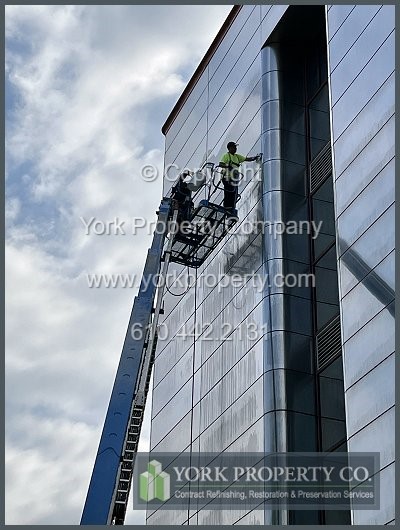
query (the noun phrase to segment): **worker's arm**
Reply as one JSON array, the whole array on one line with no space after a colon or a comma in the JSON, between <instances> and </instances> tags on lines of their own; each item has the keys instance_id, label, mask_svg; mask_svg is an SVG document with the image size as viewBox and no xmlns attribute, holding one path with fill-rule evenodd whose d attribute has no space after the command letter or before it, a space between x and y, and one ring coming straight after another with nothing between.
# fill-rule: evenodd
<instances>
[{"instance_id":1,"label":"worker's arm","mask_svg":"<svg viewBox=\"0 0 400 530\"><path fill-rule=\"evenodd\" d=\"M255 161L259 161L260 159L260 155L257 155L253 157L247 157L246 156L245 161L251 162Z\"/></svg>"}]
</instances>

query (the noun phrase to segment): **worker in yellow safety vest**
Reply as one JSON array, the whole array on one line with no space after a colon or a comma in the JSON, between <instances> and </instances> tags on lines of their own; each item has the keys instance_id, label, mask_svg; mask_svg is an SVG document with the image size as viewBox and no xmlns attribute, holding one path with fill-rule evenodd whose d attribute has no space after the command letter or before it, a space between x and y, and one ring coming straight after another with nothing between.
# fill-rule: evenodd
<instances>
[{"instance_id":1,"label":"worker in yellow safety vest","mask_svg":"<svg viewBox=\"0 0 400 530\"><path fill-rule=\"evenodd\" d=\"M235 215L237 215L235 209L237 200L240 175L239 168L242 162L248 161L249 162L255 161L260 159L260 155L252 157L246 157L237 153L237 144L230 141L227 145L228 152L224 154L220 162L219 167L224 168L224 171L221 179L224 186L224 200L223 204L228 213Z\"/></svg>"}]
</instances>

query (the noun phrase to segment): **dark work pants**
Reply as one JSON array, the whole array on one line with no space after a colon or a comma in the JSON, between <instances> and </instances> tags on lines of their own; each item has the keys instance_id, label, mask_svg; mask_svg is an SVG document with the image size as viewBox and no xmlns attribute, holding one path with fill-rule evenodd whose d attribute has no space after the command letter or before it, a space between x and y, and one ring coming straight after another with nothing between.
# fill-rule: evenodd
<instances>
[{"instance_id":1,"label":"dark work pants","mask_svg":"<svg viewBox=\"0 0 400 530\"><path fill-rule=\"evenodd\" d=\"M235 184L224 178L222 180L224 187L224 208L231 209L236 207L236 204L238 192L238 186Z\"/></svg>"}]
</instances>

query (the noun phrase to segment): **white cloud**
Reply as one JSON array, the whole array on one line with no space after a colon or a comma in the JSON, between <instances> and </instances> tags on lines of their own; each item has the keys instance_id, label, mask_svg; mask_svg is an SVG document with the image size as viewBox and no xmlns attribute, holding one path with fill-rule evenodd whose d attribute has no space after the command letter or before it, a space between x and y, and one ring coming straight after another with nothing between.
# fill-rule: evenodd
<instances>
[{"instance_id":1,"label":"white cloud","mask_svg":"<svg viewBox=\"0 0 400 530\"><path fill-rule=\"evenodd\" d=\"M9 200L6 201L5 217L7 221L15 221L18 216L19 213L21 208L21 201L16 197L14 197Z\"/></svg>"},{"instance_id":2,"label":"white cloud","mask_svg":"<svg viewBox=\"0 0 400 530\"><path fill-rule=\"evenodd\" d=\"M14 98L7 108L7 154L6 324L6 371L7 397L6 518L8 524L75 524L79 521L135 291L127 289L87 289L85 272L108 272L141 273L151 236L144 233L134 236L85 236L80 216L111 220L117 216L128 223L133 216L152 218L161 198L161 181L144 184L139 171L142 164L154 163L161 172L163 141L161 133L156 134L187 81L182 72L193 71L231 7L227 6L43 6L15 5L6 7L6 74L8 89ZM143 521L143 515L128 511L127 522ZM148 420L141 444L147 444Z\"/></svg>"}]
</instances>

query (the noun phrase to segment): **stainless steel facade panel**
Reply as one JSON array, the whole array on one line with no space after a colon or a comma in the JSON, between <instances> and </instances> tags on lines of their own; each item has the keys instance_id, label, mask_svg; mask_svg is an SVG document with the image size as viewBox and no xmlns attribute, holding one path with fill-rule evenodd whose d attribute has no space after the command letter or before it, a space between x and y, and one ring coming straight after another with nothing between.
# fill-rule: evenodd
<instances>
[{"instance_id":1,"label":"stainless steel facade panel","mask_svg":"<svg viewBox=\"0 0 400 530\"><path fill-rule=\"evenodd\" d=\"M166 160L174 162L179 154L187 144L192 136L197 140L197 146L199 141L207 132L206 124L207 120L207 115L208 95L206 90L204 90L188 117L177 134L174 140L166 153ZM189 147L185 150L186 154L190 149L190 143Z\"/></svg>"},{"instance_id":2,"label":"stainless steel facade panel","mask_svg":"<svg viewBox=\"0 0 400 530\"><path fill-rule=\"evenodd\" d=\"M167 193L179 175L186 169L195 170L201 167L206 160L207 146L207 115L205 113L197 125L195 130L187 139L184 147L177 155L172 149L171 158L167 157L165 160L165 173L168 177L164 179L164 193Z\"/></svg>"},{"instance_id":3,"label":"stainless steel facade panel","mask_svg":"<svg viewBox=\"0 0 400 530\"><path fill-rule=\"evenodd\" d=\"M210 62L209 96L210 106L217 94L224 95L228 98L240 80L259 53L259 36L260 14L258 6L246 6L248 10L252 8L252 11L239 33L213 75Z\"/></svg>"},{"instance_id":4,"label":"stainless steel facade panel","mask_svg":"<svg viewBox=\"0 0 400 530\"><path fill-rule=\"evenodd\" d=\"M176 510L164 509L166 510L157 510L147 518L146 525L183 525L187 519L188 513L188 509Z\"/></svg>"},{"instance_id":5,"label":"stainless steel facade panel","mask_svg":"<svg viewBox=\"0 0 400 530\"><path fill-rule=\"evenodd\" d=\"M332 38L330 44L332 51L330 57L330 62L331 70L334 70L343 58L360 38L366 30L368 26L378 12L381 7L380 5L372 5L370 6L357 6L353 9Z\"/></svg>"},{"instance_id":6,"label":"stainless steel facade panel","mask_svg":"<svg viewBox=\"0 0 400 530\"><path fill-rule=\"evenodd\" d=\"M200 451L205 452L222 452L231 444L263 415L263 403L261 398L263 390L263 379L261 376L257 381L242 394L239 399L211 424L204 432L200 434Z\"/></svg>"},{"instance_id":7,"label":"stainless steel facade panel","mask_svg":"<svg viewBox=\"0 0 400 530\"><path fill-rule=\"evenodd\" d=\"M274 45L261 49L289 7L279 5L243 6L167 133L165 162L195 169L205 161L219 162L228 140L238 141L240 154L264 153L262 182L243 182L238 206L240 222L197 272L197 283L181 298L167 294L162 324L170 331L159 342L155 362L151 443L152 451L312 451L316 446L316 397L314 393L313 327L311 289L303 287L287 289L267 282L263 289L256 288L244 275L253 273L272 278L278 274L306 272L310 262L309 236L270 236L279 221L308 219L306 168L304 91L296 82L296 58L291 65L293 79L282 100L280 49ZM382 466L390 464L393 454L391 417L393 413L393 251L394 129L394 61L393 8L389 6L333 5L326 8L327 21L334 170L335 219L324 218L323 234L339 238L338 268L343 347L344 383L339 378L325 381L324 389L332 399L323 403L323 441L328 446L334 436L345 436L345 424L336 412L342 403L344 386L350 450L370 450L378 444L377 431L385 432ZM271 510L198 510L194 502L186 510L154 512L148 519L148 524L276 524ZM394 517L389 493L379 512L359 511L353 513L354 520L390 522ZM333 291L317 292L323 318L339 311ZM272 223L269 233L240 234L243 224L262 220ZM390 465L380 472L385 492L393 478ZM318 271L329 285L333 283L332 268L322 267ZM201 276L218 275L219 283L207 286ZM326 142L327 131L320 129L313 144ZM236 275L245 280L238 288L226 281ZM317 107L311 114L312 123L321 116ZM224 194L220 193L213 199L220 202ZM172 266L185 275L184 267ZM255 336L248 333L254 324Z\"/></svg>"},{"instance_id":8,"label":"stainless steel facade panel","mask_svg":"<svg viewBox=\"0 0 400 530\"><path fill-rule=\"evenodd\" d=\"M154 385L158 384L175 365L186 352L191 348L192 348L193 338L189 335L185 338L178 336L174 336L172 340L170 340L164 350L157 356L154 374ZM182 324L182 330L189 329L189 334L194 325L194 318L193 316ZM163 327L161 328L169 330Z\"/></svg>"},{"instance_id":9,"label":"stainless steel facade panel","mask_svg":"<svg viewBox=\"0 0 400 530\"><path fill-rule=\"evenodd\" d=\"M222 71L226 73L231 69L226 66L227 63L231 67L234 61L235 56L230 53L230 50L235 47L235 43L240 39L242 40L242 49L237 44L235 49L238 56L243 48L243 42L247 42L248 42L250 36L250 29L253 33L256 27L251 27L248 23L249 18L252 17L253 24L257 19L257 12L259 12L259 7L252 5L244 5L237 15L222 41L211 58L208 66L209 72L209 78L211 81L219 69L221 72L221 79L223 79ZM247 35L247 41L246 40L246 33Z\"/></svg>"},{"instance_id":10,"label":"stainless steel facade panel","mask_svg":"<svg viewBox=\"0 0 400 530\"><path fill-rule=\"evenodd\" d=\"M262 348L257 349L253 348L235 365L226 373L222 377L206 394L202 393L202 400L200 424L201 431L204 430L248 389L262 374ZM205 387L208 387L214 383L215 379L211 377L212 381L209 381L209 374L203 368L202 372ZM222 365L221 353L214 355L212 359L216 361L217 365ZM229 358L224 362L230 365ZM232 337L232 347L234 339L236 338ZM208 363L211 367L214 363ZM229 355L229 351L224 353Z\"/></svg>"},{"instance_id":11,"label":"stainless steel facade panel","mask_svg":"<svg viewBox=\"0 0 400 530\"><path fill-rule=\"evenodd\" d=\"M153 393L152 408L154 417L160 410L187 381L190 377L191 372L193 369L193 348L190 348L186 353L158 384L154 386Z\"/></svg>"},{"instance_id":12,"label":"stainless steel facade panel","mask_svg":"<svg viewBox=\"0 0 400 530\"><path fill-rule=\"evenodd\" d=\"M394 486L395 480L395 464L393 463L379 472L380 480L380 495L381 501L379 510L353 510L352 524L357 525L383 525L392 522L395 517L395 490Z\"/></svg>"},{"instance_id":13,"label":"stainless steel facade panel","mask_svg":"<svg viewBox=\"0 0 400 530\"><path fill-rule=\"evenodd\" d=\"M394 278L394 253L391 253L355 287L341 300L342 310L342 314L347 316L342 319L342 339L345 342L356 333L378 313L385 308L390 318L394 319L394 310L390 304L394 299L394 292L393 288Z\"/></svg>"},{"instance_id":14,"label":"stainless steel facade panel","mask_svg":"<svg viewBox=\"0 0 400 530\"><path fill-rule=\"evenodd\" d=\"M347 418L348 419L347 428L349 438L359 431L389 409L394 406L394 367L395 357L393 353L355 384L346 390L346 395L345 393ZM386 433L381 432L382 436L386 436L392 441L392 430ZM353 445L351 450L356 451L356 444Z\"/></svg>"},{"instance_id":15,"label":"stainless steel facade panel","mask_svg":"<svg viewBox=\"0 0 400 530\"><path fill-rule=\"evenodd\" d=\"M343 297L354 287L394 249L395 242L394 238L395 206L394 204L384 212L342 256L340 263L340 276L339 274L341 296ZM385 233L385 237L381 236Z\"/></svg>"},{"instance_id":16,"label":"stainless steel facade panel","mask_svg":"<svg viewBox=\"0 0 400 530\"><path fill-rule=\"evenodd\" d=\"M236 140L239 132L243 131L252 120L260 108L260 88L261 84L259 81L250 94L248 94L242 105L238 107L234 104L234 99L232 106L229 104L225 105L218 117L211 126L209 130L209 148L213 153L221 154L226 151L226 144L232 138ZM243 98L240 93L238 97ZM259 129L258 135L261 133Z\"/></svg>"},{"instance_id":17,"label":"stainless steel facade panel","mask_svg":"<svg viewBox=\"0 0 400 530\"><path fill-rule=\"evenodd\" d=\"M151 439L154 446L158 444L161 439L192 409L192 394L193 380L191 378L156 415L153 415L151 434Z\"/></svg>"},{"instance_id":18,"label":"stainless steel facade panel","mask_svg":"<svg viewBox=\"0 0 400 530\"><path fill-rule=\"evenodd\" d=\"M261 5L261 16L262 20L261 25L261 33L260 37L261 41L261 46L263 46L266 41L269 37L282 17L285 13L289 6L287 5Z\"/></svg>"},{"instance_id":19,"label":"stainless steel facade panel","mask_svg":"<svg viewBox=\"0 0 400 530\"><path fill-rule=\"evenodd\" d=\"M226 106L237 112L243 104L246 99L256 86L260 79L260 65L258 59L259 50L258 49L258 34L256 33L244 51L237 64L232 64L232 69L215 95L213 99L210 98L208 113L209 125L214 124L215 121L219 119Z\"/></svg>"},{"instance_id":20,"label":"stainless steel facade panel","mask_svg":"<svg viewBox=\"0 0 400 530\"><path fill-rule=\"evenodd\" d=\"M243 368L249 366L249 363L255 361L253 373L246 375L246 380L249 376L253 382L262 374L262 367L260 368L259 363L262 359L262 339L254 340L254 344L247 351L245 347L235 347L234 342L239 340L234 332L222 347L214 352L201 367L201 371L196 372L195 377L196 382L196 375L199 380L199 394L197 402L200 398L205 396L232 368L240 369L236 363L245 363L245 365L239 364ZM238 379L238 385L242 385ZM248 359L243 359L248 356Z\"/></svg>"},{"instance_id":21,"label":"stainless steel facade panel","mask_svg":"<svg viewBox=\"0 0 400 530\"><path fill-rule=\"evenodd\" d=\"M371 181L356 198L337 219L339 238L339 249L341 255L357 238L394 202L394 178L393 165L385 171L378 171L376 175L371 174L371 167L366 166L375 153L378 158L381 153L384 157L389 150L388 158L392 153L392 147L394 128L394 118L391 118L386 127L386 130L382 130L381 138L382 144L377 141L376 143L371 143L369 151L366 149L359 157L353 168L355 172L370 173ZM381 151L372 149L374 145L382 145ZM345 180L351 178L352 173L350 167ZM389 144L383 143L386 138Z\"/></svg>"},{"instance_id":22,"label":"stainless steel facade panel","mask_svg":"<svg viewBox=\"0 0 400 530\"><path fill-rule=\"evenodd\" d=\"M312 337L306 335L285 331L274 331L264 336L264 347L265 351L264 360L264 370L268 371L275 367L276 369L285 368L299 372L310 373L313 371L312 345Z\"/></svg>"},{"instance_id":23,"label":"stainless steel facade panel","mask_svg":"<svg viewBox=\"0 0 400 530\"><path fill-rule=\"evenodd\" d=\"M264 525L264 511L261 509L254 509L236 522L233 524L242 525Z\"/></svg>"},{"instance_id":24,"label":"stainless steel facade panel","mask_svg":"<svg viewBox=\"0 0 400 530\"><path fill-rule=\"evenodd\" d=\"M394 104L395 77L393 73L385 82L360 113L343 133L335 142L335 149L340 151L341 155L335 162L335 168L336 178L338 179L355 158L373 139L385 125L394 113L395 109ZM359 189L360 185L359 181L355 181L353 188ZM351 186L353 182L347 182L347 187ZM349 196L351 196L350 189Z\"/></svg>"},{"instance_id":25,"label":"stainless steel facade panel","mask_svg":"<svg viewBox=\"0 0 400 530\"><path fill-rule=\"evenodd\" d=\"M333 134L334 140L336 140L384 83L394 70L394 34L392 33L356 78L351 77L345 81L347 85L347 89L341 97L335 104L333 108Z\"/></svg>"},{"instance_id":26,"label":"stainless steel facade panel","mask_svg":"<svg viewBox=\"0 0 400 530\"><path fill-rule=\"evenodd\" d=\"M201 75L195 86L189 95L184 105L176 119L174 120L169 129L165 139L165 148L167 152L174 141L176 136L184 125L186 121L190 115L193 109L196 105L199 99L207 89L208 81L208 76L206 71L206 74Z\"/></svg>"},{"instance_id":27,"label":"stainless steel facade panel","mask_svg":"<svg viewBox=\"0 0 400 530\"><path fill-rule=\"evenodd\" d=\"M394 247L394 177L394 18L394 6L360 6L355 7L346 18L346 7L334 6L326 12L329 40L328 50L330 62L331 118L333 136L335 209L339 260L339 273L345 393L348 445L350 451L382 450L383 466L388 464L394 457L394 435L391 420L394 397L393 363L394 359L394 263L392 251ZM387 485L392 478L387 472L382 493L385 498L379 511L352 510L353 524L388 524L394 517L394 498Z\"/></svg>"},{"instance_id":28,"label":"stainless steel facade panel","mask_svg":"<svg viewBox=\"0 0 400 530\"><path fill-rule=\"evenodd\" d=\"M336 195L336 216L351 215L345 213L350 210L367 198L374 188L380 184L390 185L388 192L391 192L391 196L387 197L385 205L388 206L393 198L394 170L395 165L394 158L394 118L393 117L358 156L335 183ZM378 157L374 160L374 154ZM350 239L354 240L354 236Z\"/></svg>"},{"instance_id":29,"label":"stainless steel facade panel","mask_svg":"<svg viewBox=\"0 0 400 530\"><path fill-rule=\"evenodd\" d=\"M334 105L347 88L349 79L355 78L367 64L388 38L388 30L394 30L394 6L386 6L377 13L368 26L349 50L331 74L332 98L332 102ZM367 7L375 8L378 6L359 6L363 8L361 12L365 11ZM348 30L352 32L355 28L351 27Z\"/></svg>"},{"instance_id":30,"label":"stainless steel facade panel","mask_svg":"<svg viewBox=\"0 0 400 530\"><path fill-rule=\"evenodd\" d=\"M353 451L353 447L355 447L354 451L364 452L380 452L380 469L384 468L395 461L395 450L392 441L395 436L395 410L394 406L378 417L371 423L367 425L360 431L351 437L348 441L349 447L349 452ZM382 436L382 432L387 433L387 436Z\"/></svg>"},{"instance_id":31,"label":"stainless steel facade panel","mask_svg":"<svg viewBox=\"0 0 400 530\"><path fill-rule=\"evenodd\" d=\"M150 451L171 452L175 452L179 453L190 447L191 441L191 431L192 411L190 411L178 424L174 426L162 440L158 444L154 443L152 432L151 431L150 446Z\"/></svg>"},{"instance_id":32,"label":"stainless steel facade panel","mask_svg":"<svg viewBox=\"0 0 400 530\"><path fill-rule=\"evenodd\" d=\"M349 386L353 385L382 361L395 351L395 338L393 322L393 318L388 311L385 309L380 312L362 328L362 332L354 334L344 345L344 359L346 383Z\"/></svg>"},{"instance_id":33,"label":"stainless steel facade panel","mask_svg":"<svg viewBox=\"0 0 400 530\"><path fill-rule=\"evenodd\" d=\"M331 40L335 34L344 22L348 16L349 16L356 6L354 5L333 5L329 12L329 16L327 19L328 24L327 25L328 36L328 40Z\"/></svg>"}]
</instances>

